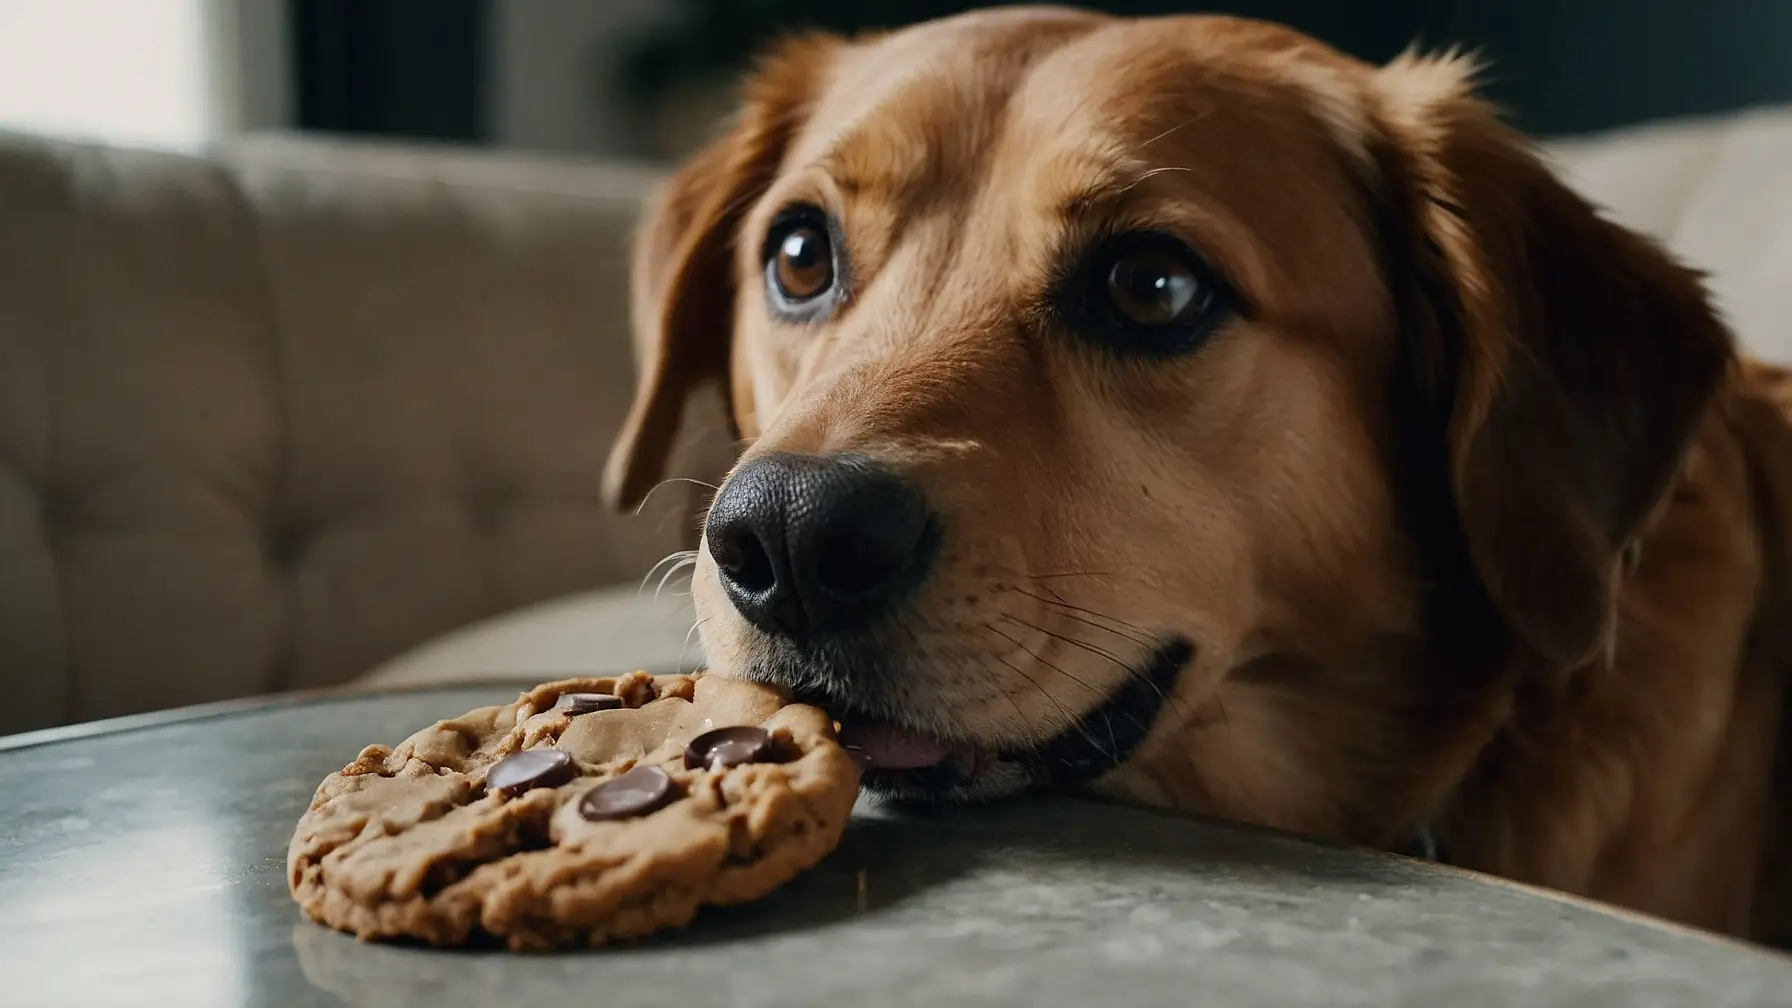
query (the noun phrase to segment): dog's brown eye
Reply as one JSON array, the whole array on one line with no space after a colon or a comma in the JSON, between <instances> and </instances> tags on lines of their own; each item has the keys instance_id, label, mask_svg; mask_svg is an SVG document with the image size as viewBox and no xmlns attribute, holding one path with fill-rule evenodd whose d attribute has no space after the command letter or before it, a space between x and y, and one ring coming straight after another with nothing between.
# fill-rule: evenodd
<instances>
[{"instance_id":1,"label":"dog's brown eye","mask_svg":"<svg viewBox=\"0 0 1792 1008\"><path fill-rule=\"evenodd\" d=\"M1124 254L1114 262L1107 280L1108 294L1120 316L1130 323L1144 327L1162 327L1172 325L1183 319L1190 308L1207 297L1200 279L1192 268L1179 258L1158 250L1142 249Z\"/></svg>"},{"instance_id":2,"label":"dog's brown eye","mask_svg":"<svg viewBox=\"0 0 1792 1008\"><path fill-rule=\"evenodd\" d=\"M1178 237L1164 232L1143 230L1116 234L1088 249L1060 278L1051 295L1060 318L1083 340L1125 357L1170 358L1196 351L1225 321L1241 311L1239 300L1218 271L1200 254Z\"/></svg>"},{"instance_id":3,"label":"dog's brown eye","mask_svg":"<svg viewBox=\"0 0 1792 1008\"><path fill-rule=\"evenodd\" d=\"M831 244L825 231L819 227L804 224L791 227L777 243L772 262L772 275L780 293L791 301L808 301L825 293L833 286L834 274Z\"/></svg>"},{"instance_id":4,"label":"dog's brown eye","mask_svg":"<svg viewBox=\"0 0 1792 1008\"><path fill-rule=\"evenodd\" d=\"M767 311L778 321L796 324L815 324L827 320L846 299L851 274L836 220L814 205L798 204L779 213L766 233L762 256Z\"/></svg>"}]
</instances>

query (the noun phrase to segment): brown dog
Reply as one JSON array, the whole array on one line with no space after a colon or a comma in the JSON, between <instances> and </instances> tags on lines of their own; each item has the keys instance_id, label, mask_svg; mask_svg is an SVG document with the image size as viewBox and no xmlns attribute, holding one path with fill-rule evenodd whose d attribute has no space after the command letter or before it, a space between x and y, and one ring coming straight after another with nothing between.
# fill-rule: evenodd
<instances>
[{"instance_id":1,"label":"brown dog","mask_svg":"<svg viewBox=\"0 0 1792 1008\"><path fill-rule=\"evenodd\" d=\"M686 395L702 381L724 382L745 452L711 510L693 587L706 651L721 669L788 684L841 716L880 788L920 800L975 799L1043 783L1391 849L1434 836L1448 861L1767 941L1787 940L1779 731L1789 650L1786 518L1792 511L1792 436L1772 398L1780 376L1739 363L1694 274L1639 236L1604 221L1470 94L1466 61L1409 57L1376 69L1266 23L1199 17L1130 22L1061 9L1006 8L858 41L811 39L789 45L754 78L738 125L679 172L649 212L636 258L635 312L643 379L607 476L612 498L630 505L660 478Z\"/></svg>"}]
</instances>

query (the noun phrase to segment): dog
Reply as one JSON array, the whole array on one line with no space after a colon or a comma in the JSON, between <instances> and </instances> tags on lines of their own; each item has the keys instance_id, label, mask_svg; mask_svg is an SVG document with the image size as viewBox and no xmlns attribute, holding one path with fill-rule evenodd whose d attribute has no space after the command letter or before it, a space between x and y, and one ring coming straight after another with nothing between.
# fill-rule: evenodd
<instances>
[{"instance_id":1,"label":"dog","mask_svg":"<svg viewBox=\"0 0 1792 1008\"><path fill-rule=\"evenodd\" d=\"M739 117L650 201L634 251L632 297L640 386L604 477L610 502L631 507L661 479L691 391L718 383L744 450L707 512L692 588L704 651L723 672L779 684L833 712L875 791L909 802L975 802L1043 786L1272 827L1339 843L1402 851L1417 842L1451 863L1770 944L1788 943L1786 703L1792 454L1786 374L1740 357L1695 274L1650 241L1602 218L1474 93L1471 59L1410 53L1376 68L1268 22L1201 16L1131 20L1060 8L998 8L857 39L811 36L788 41L750 77Z\"/></svg>"}]
</instances>

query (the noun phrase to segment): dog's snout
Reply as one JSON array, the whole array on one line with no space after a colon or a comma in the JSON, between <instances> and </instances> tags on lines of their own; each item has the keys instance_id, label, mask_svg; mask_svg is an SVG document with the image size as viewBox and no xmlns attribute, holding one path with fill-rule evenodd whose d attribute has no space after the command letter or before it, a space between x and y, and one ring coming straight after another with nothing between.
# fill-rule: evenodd
<instances>
[{"instance_id":1,"label":"dog's snout","mask_svg":"<svg viewBox=\"0 0 1792 1008\"><path fill-rule=\"evenodd\" d=\"M903 477L855 455L820 457L775 452L746 463L733 474L711 507L705 530L708 550L716 563L722 586L740 614L761 630L800 641L851 631L889 612L926 575L938 526L922 493Z\"/></svg>"}]
</instances>

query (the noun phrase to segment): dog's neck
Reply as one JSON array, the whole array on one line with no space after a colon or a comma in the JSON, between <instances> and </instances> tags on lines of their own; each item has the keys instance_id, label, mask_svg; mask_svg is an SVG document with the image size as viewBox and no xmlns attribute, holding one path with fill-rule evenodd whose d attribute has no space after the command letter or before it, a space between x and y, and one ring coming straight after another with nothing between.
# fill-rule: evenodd
<instances>
[{"instance_id":1,"label":"dog's neck","mask_svg":"<svg viewBox=\"0 0 1792 1008\"><path fill-rule=\"evenodd\" d=\"M1451 855L1438 838L1438 829L1432 820L1428 819L1410 833L1394 852L1420 860L1451 863ZM1639 536L1626 544L1619 556L1617 575L1621 581L1627 582L1634 578L1641 562L1643 537ZM1601 654L1600 661L1609 666L1616 662L1616 633ZM1630 590L1626 584L1624 591Z\"/></svg>"},{"instance_id":2,"label":"dog's neck","mask_svg":"<svg viewBox=\"0 0 1792 1008\"><path fill-rule=\"evenodd\" d=\"M1789 511L1763 506L1760 464L1732 409L1717 409L1705 425L1665 509L1627 557L1611 654L1562 676L1537 668L1514 669L1511 715L1454 794L1436 830L1454 863L1605 900L1734 934L1749 934L1774 804L1773 775L1787 649L1766 628L1786 624L1789 613L1772 564L1771 515Z\"/></svg>"}]
</instances>

